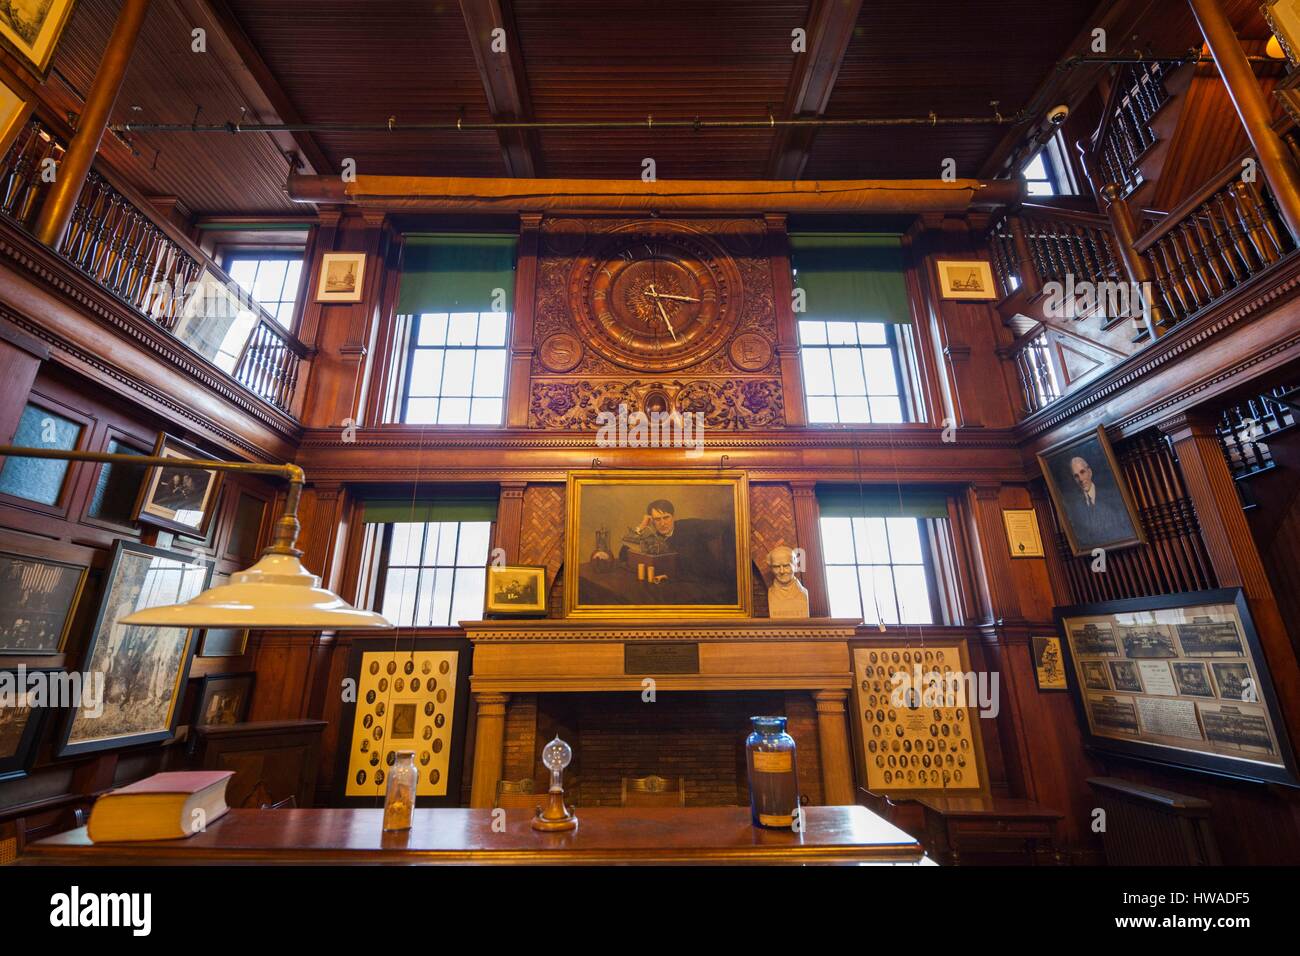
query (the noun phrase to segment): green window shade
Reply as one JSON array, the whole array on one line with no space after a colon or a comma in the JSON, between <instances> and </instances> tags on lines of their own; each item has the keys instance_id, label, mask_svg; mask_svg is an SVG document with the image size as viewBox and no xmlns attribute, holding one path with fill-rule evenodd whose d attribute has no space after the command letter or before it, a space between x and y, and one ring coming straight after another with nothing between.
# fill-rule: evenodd
<instances>
[{"instance_id":1,"label":"green window shade","mask_svg":"<svg viewBox=\"0 0 1300 956\"><path fill-rule=\"evenodd\" d=\"M380 524L422 522L489 522L497 520L497 498L424 498L413 501L409 499L371 499L363 502L363 522L369 524Z\"/></svg>"},{"instance_id":2,"label":"green window shade","mask_svg":"<svg viewBox=\"0 0 1300 956\"><path fill-rule=\"evenodd\" d=\"M799 317L839 321L866 321L910 323L911 319L904 276L901 238L896 235L825 233L803 233L790 235L791 257L796 287L805 293L805 311Z\"/></svg>"},{"instance_id":3,"label":"green window shade","mask_svg":"<svg viewBox=\"0 0 1300 956\"><path fill-rule=\"evenodd\" d=\"M398 313L406 315L442 312L483 312L502 311L495 300L497 288L504 291L504 311L512 312L517 238L512 236L471 234L407 235L405 242L399 292Z\"/></svg>"},{"instance_id":4,"label":"green window shade","mask_svg":"<svg viewBox=\"0 0 1300 956\"><path fill-rule=\"evenodd\" d=\"M903 489L874 487L863 488L860 494L857 486L818 487L816 493L821 517L893 517L948 518L948 496L942 492Z\"/></svg>"}]
</instances>

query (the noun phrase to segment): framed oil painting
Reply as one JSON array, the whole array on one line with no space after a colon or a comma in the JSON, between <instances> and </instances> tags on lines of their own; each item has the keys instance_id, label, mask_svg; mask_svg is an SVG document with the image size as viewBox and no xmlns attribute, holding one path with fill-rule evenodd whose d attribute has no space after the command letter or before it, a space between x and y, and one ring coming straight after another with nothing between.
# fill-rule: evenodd
<instances>
[{"instance_id":1,"label":"framed oil painting","mask_svg":"<svg viewBox=\"0 0 1300 956\"><path fill-rule=\"evenodd\" d=\"M323 255L318 280L316 301L353 303L361 301L365 263L365 253L328 253Z\"/></svg>"},{"instance_id":2,"label":"framed oil painting","mask_svg":"<svg viewBox=\"0 0 1300 956\"><path fill-rule=\"evenodd\" d=\"M24 776L31 764L43 720L50 708L40 698L40 691L33 686L35 679L47 683L51 676L62 672L58 669L34 668L15 669L0 667L0 781Z\"/></svg>"},{"instance_id":3,"label":"framed oil painting","mask_svg":"<svg viewBox=\"0 0 1300 956\"><path fill-rule=\"evenodd\" d=\"M0 631L0 654L47 655L62 652L87 575L86 567L65 562L4 552L0 552Z\"/></svg>"},{"instance_id":4,"label":"framed oil painting","mask_svg":"<svg viewBox=\"0 0 1300 956\"><path fill-rule=\"evenodd\" d=\"M197 725L229 725L242 723L247 720L251 704L255 675L254 671L230 674L217 674L205 676L200 686L199 698L192 721Z\"/></svg>"},{"instance_id":5,"label":"framed oil painting","mask_svg":"<svg viewBox=\"0 0 1300 956\"><path fill-rule=\"evenodd\" d=\"M209 524L215 513L222 472L162 466L153 469L142 486L135 508L134 520L147 523L201 539L206 536ZM153 453L154 457L194 458L203 459L209 457L196 448L165 434L160 434Z\"/></svg>"},{"instance_id":6,"label":"framed oil painting","mask_svg":"<svg viewBox=\"0 0 1300 956\"><path fill-rule=\"evenodd\" d=\"M547 592L544 566L489 566L487 570L484 608L485 614L504 617L517 616L545 616L547 612Z\"/></svg>"},{"instance_id":7,"label":"framed oil painting","mask_svg":"<svg viewBox=\"0 0 1300 956\"><path fill-rule=\"evenodd\" d=\"M1145 540L1129 488L1119 467L1104 428L1099 426L1096 431L1056 445L1037 456L1059 519L1075 555L1090 555L1097 549L1116 549L1141 543Z\"/></svg>"},{"instance_id":8,"label":"framed oil painting","mask_svg":"<svg viewBox=\"0 0 1300 956\"><path fill-rule=\"evenodd\" d=\"M568 617L637 618L748 617L752 611L751 576L748 539L748 487L745 473L737 471L704 472L683 470L570 471L567 486L565 601Z\"/></svg>"},{"instance_id":9,"label":"framed oil painting","mask_svg":"<svg viewBox=\"0 0 1300 956\"><path fill-rule=\"evenodd\" d=\"M388 775L399 751L413 751L418 775L416 806L459 806L469 692L469 642L463 638L407 638L395 647L393 638L354 637L346 676L355 682L355 699L343 702L335 779L335 805L373 807L383 804Z\"/></svg>"},{"instance_id":10,"label":"framed oil painting","mask_svg":"<svg viewBox=\"0 0 1300 956\"><path fill-rule=\"evenodd\" d=\"M1297 785L1296 768L1267 667L1242 589L1230 588L1057 608L1055 614L1068 671L1075 675L1070 687L1087 745L1099 751L1243 779Z\"/></svg>"},{"instance_id":11,"label":"framed oil painting","mask_svg":"<svg viewBox=\"0 0 1300 956\"><path fill-rule=\"evenodd\" d=\"M0 156L6 151L17 136L32 111L32 105L4 83L0 83Z\"/></svg>"},{"instance_id":12,"label":"framed oil painting","mask_svg":"<svg viewBox=\"0 0 1300 956\"><path fill-rule=\"evenodd\" d=\"M104 676L102 701L86 701L65 716L60 757L171 739L176 725L181 695L193 655L195 632L185 628L123 625L120 620L139 609L187 601L205 588L212 573L212 564L181 553L119 540L114 546L97 617L91 630L81 670Z\"/></svg>"},{"instance_id":13,"label":"framed oil painting","mask_svg":"<svg viewBox=\"0 0 1300 956\"><path fill-rule=\"evenodd\" d=\"M16 2L0 3L0 41L36 76L42 80L46 78L55 49L74 7L76 0L27 0Z\"/></svg>"},{"instance_id":14,"label":"framed oil painting","mask_svg":"<svg viewBox=\"0 0 1300 956\"><path fill-rule=\"evenodd\" d=\"M937 260L936 265L939 278L941 296L945 299L968 300L991 300L999 298L989 263L983 260L963 261Z\"/></svg>"}]
</instances>

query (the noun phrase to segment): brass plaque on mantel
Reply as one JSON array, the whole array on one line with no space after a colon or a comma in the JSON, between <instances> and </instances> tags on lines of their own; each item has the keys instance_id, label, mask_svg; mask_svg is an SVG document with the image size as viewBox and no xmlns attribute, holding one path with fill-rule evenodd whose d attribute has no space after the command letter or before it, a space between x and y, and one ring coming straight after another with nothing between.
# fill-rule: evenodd
<instances>
[{"instance_id":1,"label":"brass plaque on mantel","mask_svg":"<svg viewBox=\"0 0 1300 956\"><path fill-rule=\"evenodd\" d=\"M628 675L655 674L699 674L699 644L673 642L669 643L624 643L624 673Z\"/></svg>"}]
</instances>

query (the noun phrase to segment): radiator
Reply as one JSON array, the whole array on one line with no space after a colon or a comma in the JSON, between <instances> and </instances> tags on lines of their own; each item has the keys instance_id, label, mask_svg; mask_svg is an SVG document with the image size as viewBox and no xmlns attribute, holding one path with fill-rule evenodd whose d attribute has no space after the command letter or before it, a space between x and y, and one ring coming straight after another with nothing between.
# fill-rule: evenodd
<instances>
[{"instance_id":1,"label":"radiator","mask_svg":"<svg viewBox=\"0 0 1300 956\"><path fill-rule=\"evenodd\" d=\"M1209 818L1212 805L1205 800L1112 777L1100 777L1087 780L1099 799L1098 806L1105 811L1105 827L1101 834L1107 864L1117 866L1196 866L1217 865L1221 862Z\"/></svg>"}]
</instances>

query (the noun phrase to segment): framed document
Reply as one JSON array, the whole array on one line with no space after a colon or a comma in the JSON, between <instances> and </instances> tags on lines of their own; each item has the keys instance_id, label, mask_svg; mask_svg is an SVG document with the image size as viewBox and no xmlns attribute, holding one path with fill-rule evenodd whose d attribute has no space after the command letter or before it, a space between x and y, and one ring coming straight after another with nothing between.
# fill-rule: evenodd
<instances>
[{"instance_id":1,"label":"framed document","mask_svg":"<svg viewBox=\"0 0 1300 956\"><path fill-rule=\"evenodd\" d=\"M1259 646L1243 591L1235 588L1058 608L1055 613L1069 672L1075 677L1070 686L1088 747L1133 758L1244 779L1297 785L1296 768L1266 663Z\"/></svg>"},{"instance_id":2,"label":"framed document","mask_svg":"<svg viewBox=\"0 0 1300 956\"><path fill-rule=\"evenodd\" d=\"M1031 509L1004 509L1002 513L1011 558L1040 558L1045 556L1035 511Z\"/></svg>"}]
</instances>

